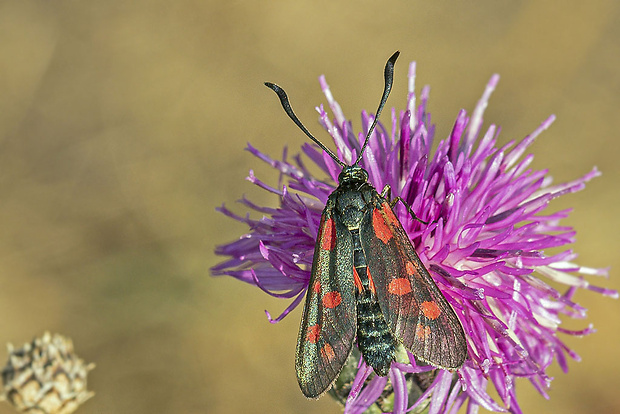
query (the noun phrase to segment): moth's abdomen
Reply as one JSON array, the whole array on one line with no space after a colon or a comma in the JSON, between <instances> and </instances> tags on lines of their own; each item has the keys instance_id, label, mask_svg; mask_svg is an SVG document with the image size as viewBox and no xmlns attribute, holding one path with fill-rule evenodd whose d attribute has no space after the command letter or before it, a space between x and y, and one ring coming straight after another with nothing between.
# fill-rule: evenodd
<instances>
[{"instance_id":1,"label":"moth's abdomen","mask_svg":"<svg viewBox=\"0 0 620 414\"><path fill-rule=\"evenodd\" d=\"M357 310L357 338L358 346L367 364L371 366L378 375L385 376L389 373L391 363L395 358L396 341L387 324L376 297L376 293L374 283L366 265L366 257L362 248L358 229L351 231L354 251L354 275L357 292L356 302Z\"/></svg>"},{"instance_id":2,"label":"moth's abdomen","mask_svg":"<svg viewBox=\"0 0 620 414\"><path fill-rule=\"evenodd\" d=\"M371 291L365 289L358 295L357 302L357 336L358 346L367 364L371 366L378 375L385 376L388 374L391 363L395 357L395 350L396 346L394 337L388 327L376 298Z\"/></svg>"}]
</instances>

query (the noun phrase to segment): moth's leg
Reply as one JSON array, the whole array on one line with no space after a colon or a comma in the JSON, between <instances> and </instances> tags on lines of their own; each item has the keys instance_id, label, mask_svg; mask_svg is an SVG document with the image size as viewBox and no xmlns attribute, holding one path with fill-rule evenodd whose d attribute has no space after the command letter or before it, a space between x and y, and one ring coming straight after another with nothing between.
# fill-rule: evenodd
<instances>
[{"instance_id":1,"label":"moth's leg","mask_svg":"<svg viewBox=\"0 0 620 414\"><path fill-rule=\"evenodd\" d=\"M399 201L405 206L412 218L426 225L430 224L429 223L418 218L409 205L399 196L389 201L389 203L391 208L393 209L398 201ZM391 196L391 187L388 185L386 185L381 192L381 196L386 200L390 200Z\"/></svg>"},{"instance_id":2,"label":"moth's leg","mask_svg":"<svg viewBox=\"0 0 620 414\"><path fill-rule=\"evenodd\" d=\"M381 193L381 197L382 197L387 200L390 200L391 198L391 186L388 184L387 186L386 184ZM390 201L390 205L393 207L392 203Z\"/></svg>"}]
</instances>

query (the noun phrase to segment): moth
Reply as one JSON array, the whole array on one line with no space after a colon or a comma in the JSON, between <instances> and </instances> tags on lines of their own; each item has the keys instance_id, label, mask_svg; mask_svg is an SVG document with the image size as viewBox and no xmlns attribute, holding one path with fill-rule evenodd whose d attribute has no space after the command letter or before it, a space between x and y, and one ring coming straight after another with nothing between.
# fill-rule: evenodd
<instances>
[{"instance_id":1,"label":"moth","mask_svg":"<svg viewBox=\"0 0 620 414\"><path fill-rule=\"evenodd\" d=\"M460 321L423 264L402 225L392 209L399 200L405 205L412 217L417 218L410 207L400 197L390 200L390 187L386 186L380 194L368 181L368 173L359 165L363 154L392 88L395 63L399 55L398 50L387 61L384 71L384 91L375 117L355 162L351 165L346 164L309 132L294 113L284 89L268 81L264 84L276 93L286 113L301 130L342 168L338 178L338 186L329 196L322 214L315 247L311 275L297 342L295 365L298 382L303 394L310 398L318 398L332 385L342 369L355 342L367 364L380 376L387 376L399 343L421 360L438 368L455 369L461 367L467 356L467 342Z\"/></svg>"}]
</instances>

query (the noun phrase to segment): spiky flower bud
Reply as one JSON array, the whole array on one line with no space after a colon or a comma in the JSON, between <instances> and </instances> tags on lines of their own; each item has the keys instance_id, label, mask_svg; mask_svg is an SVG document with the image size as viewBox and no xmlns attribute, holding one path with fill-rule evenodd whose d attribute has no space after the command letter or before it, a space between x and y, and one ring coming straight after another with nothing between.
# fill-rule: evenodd
<instances>
[{"instance_id":1,"label":"spiky flower bud","mask_svg":"<svg viewBox=\"0 0 620 414\"><path fill-rule=\"evenodd\" d=\"M6 365L2 370L2 377L4 388L3 398L14 406L17 410L31 414L68 414L73 412L85 401L95 394L87 390L87 373L94 368L94 364L85 364L83 360L77 357L74 352L72 341L58 334L52 335L46 331L43 336L38 338L18 349L8 344L9 359Z\"/></svg>"}]
</instances>

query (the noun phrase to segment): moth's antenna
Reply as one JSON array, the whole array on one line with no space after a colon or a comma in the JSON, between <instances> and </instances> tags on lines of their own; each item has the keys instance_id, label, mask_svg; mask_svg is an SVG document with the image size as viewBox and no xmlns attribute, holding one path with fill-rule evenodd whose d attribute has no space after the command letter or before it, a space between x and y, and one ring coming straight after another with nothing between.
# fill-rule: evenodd
<instances>
[{"instance_id":1,"label":"moth's antenna","mask_svg":"<svg viewBox=\"0 0 620 414\"><path fill-rule=\"evenodd\" d=\"M353 165L358 165L363 155L363 153L368 143L370 137L378 121L381 112L383 108L386 103L392 87L393 81L394 65L401 52L397 51L388 59L384 71L384 76L385 82L383 94L378 108L375 115L374 120L372 124L369 129L368 133L366 137L363 145L359 153L358 157L356 161Z\"/></svg>"},{"instance_id":2,"label":"moth's antenna","mask_svg":"<svg viewBox=\"0 0 620 414\"><path fill-rule=\"evenodd\" d=\"M301 122L296 115L293 110L289 102L288 97L286 93L282 88L275 84L268 82L263 83L269 88L273 90L278 96L283 107L286 113L301 130L314 142L334 160L338 164L343 168L347 166L344 162L340 161L334 153L311 134ZM387 71L386 74L387 77Z\"/></svg>"}]
</instances>

